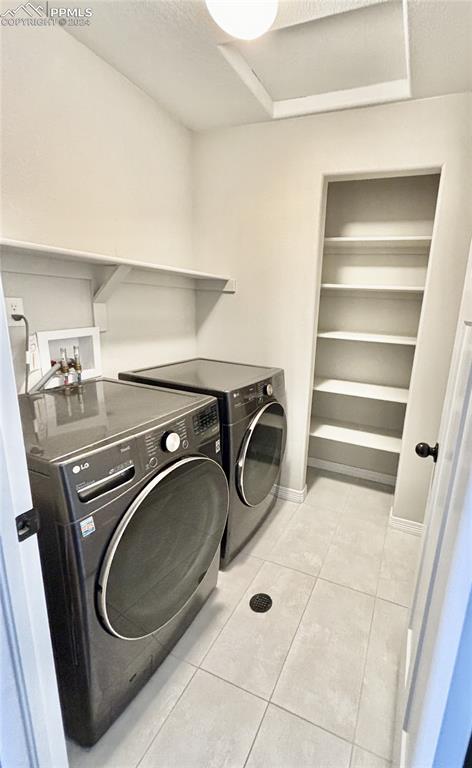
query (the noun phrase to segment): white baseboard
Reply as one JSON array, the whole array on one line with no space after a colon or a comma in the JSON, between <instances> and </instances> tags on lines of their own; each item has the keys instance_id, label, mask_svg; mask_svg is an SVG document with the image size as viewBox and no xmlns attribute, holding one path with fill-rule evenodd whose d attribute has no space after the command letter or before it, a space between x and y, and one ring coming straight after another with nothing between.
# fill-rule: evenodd
<instances>
[{"instance_id":1,"label":"white baseboard","mask_svg":"<svg viewBox=\"0 0 472 768\"><path fill-rule=\"evenodd\" d=\"M307 493L307 488L306 484L302 490L298 490L278 485L274 485L272 491L273 495L278 498L286 500L297 503L302 503L305 501Z\"/></svg>"},{"instance_id":2,"label":"white baseboard","mask_svg":"<svg viewBox=\"0 0 472 768\"><path fill-rule=\"evenodd\" d=\"M395 486L396 477L394 476L366 469L329 461L308 457L307 462L308 466L323 470L358 478L385 485Z\"/></svg>"},{"instance_id":3,"label":"white baseboard","mask_svg":"<svg viewBox=\"0 0 472 768\"><path fill-rule=\"evenodd\" d=\"M393 506L390 510L389 523L390 527L394 529L409 533L417 536L421 536L423 532L424 525L422 523L394 516L393 514Z\"/></svg>"}]
</instances>

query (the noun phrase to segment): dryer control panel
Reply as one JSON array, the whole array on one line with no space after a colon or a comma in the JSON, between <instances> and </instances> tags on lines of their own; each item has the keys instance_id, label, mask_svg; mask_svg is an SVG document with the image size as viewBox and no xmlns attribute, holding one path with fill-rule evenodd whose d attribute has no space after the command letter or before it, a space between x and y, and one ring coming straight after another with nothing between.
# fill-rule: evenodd
<instances>
[{"instance_id":1,"label":"dryer control panel","mask_svg":"<svg viewBox=\"0 0 472 768\"><path fill-rule=\"evenodd\" d=\"M262 405L274 399L283 400L284 396L284 380L283 371L277 374L257 382L242 389L233 391L227 395L227 418L229 423L233 423L246 416L250 415L258 409Z\"/></svg>"}]
</instances>

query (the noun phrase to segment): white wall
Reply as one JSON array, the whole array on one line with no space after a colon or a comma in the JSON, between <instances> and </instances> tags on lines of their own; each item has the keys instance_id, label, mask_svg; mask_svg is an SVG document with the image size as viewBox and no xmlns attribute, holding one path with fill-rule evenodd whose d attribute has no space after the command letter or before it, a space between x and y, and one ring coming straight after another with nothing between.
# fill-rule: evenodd
<instances>
[{"instance_id":1,"label":"white wall","mask_svg":"<svg viewBox=\"0 0 472 768\"><path fill-rule=\"evenodd\" d=\"M380 175L399 170L443 168L427 288L411 398L422 406L409 412L404 433L404 458L400 462L395 515L421 521L432 466L414 457L414 445L420 439L434 442L437 434L464 275L471 224L470 95L463 94L213 131L197 136L195 152L195 242L200 268L222 270L234 275L239 283L235 297L222 297L216 305L210 297L198 296L198 353L263 364L279 365L286 370L289 425L287 457L282 484L297 489L303 489L314 349L313 331L318 309L318 290L321 250L324 174L358 175L362 172Z\"/></svg>"},{"instance_id":2,"label":"white wall","mask_svg":"<svg viewBox=\"0 0 472 768\"><path fill-rule=\"evenodd\" d=\"M193 290L140 285L122 285L108 302L108 331L101 335L103 373L109 376L116 376L119 371L196 356L195 309L195 294ZM32 329L37 330L83 327L93 325L92 306L92 281L87 279L52 278L44 276L2 272L5 296L21 296L24 300L24 308ZM24 325L9 329L18 389L24 384Z\"/></svg>"},{"instance_id":3,"label":"white wall","mask_svg":"<svg viewBox=\"0 0 472 768\"><path fill-rule=\"evenodd\" d=\"M2 28L2 173L1 177L2 237L117 255L192 268L193 260L191 236L192 210L191 163L192 134L163 111L157 104L101 59L60 28ZM189 290L128 285L121 287L109 302L109 331L102 335L104 372L111 375L124 368L192 356L196 353L194 292ZM6 271L3 277L5 295L24 297L24 309L34 330L92 325L90 280L20 275ZM24 328L12 328L11 335L18 384L22 383Z\"/></svg>"}]
</instances>

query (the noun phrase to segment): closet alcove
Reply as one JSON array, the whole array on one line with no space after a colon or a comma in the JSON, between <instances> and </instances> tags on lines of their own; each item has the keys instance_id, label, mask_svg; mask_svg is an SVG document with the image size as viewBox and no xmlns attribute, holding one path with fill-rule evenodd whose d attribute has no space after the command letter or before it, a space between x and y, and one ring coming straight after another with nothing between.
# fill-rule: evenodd
<instances>
[{"instance_id":1,"label":"closet alcove","mask_svg":"<svg viewBox=\"0 0 472 768\"><path fill-rule=\"evenodd\" d=\"M439 183L439 174L420 175L343 181L332 181L328 184L318 323L315 335L315 359L309 441L308 465L388 484L394 487L402 448L402 437L424 294L427 284L428 262Z\"/></svg>"}]
</instances>

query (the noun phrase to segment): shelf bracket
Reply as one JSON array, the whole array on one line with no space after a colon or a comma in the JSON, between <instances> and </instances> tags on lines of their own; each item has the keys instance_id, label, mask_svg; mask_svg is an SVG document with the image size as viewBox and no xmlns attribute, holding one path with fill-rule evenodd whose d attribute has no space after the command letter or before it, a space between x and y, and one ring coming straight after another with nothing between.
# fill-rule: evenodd
<instances>
[{"instance_id":1,"label":"shelf bracket","mask_svg":"<svg viewBox=\"0 0 472 768\"><path fill-rule=\"evenodd\" d=\"M93 307L94 323L102 332L108 330L107 313L107 308L106 303L115 291L118 286L127 278L133 267L126 265L117 265L96 291L93 297Z\"/></svg>"}]
</instances>

